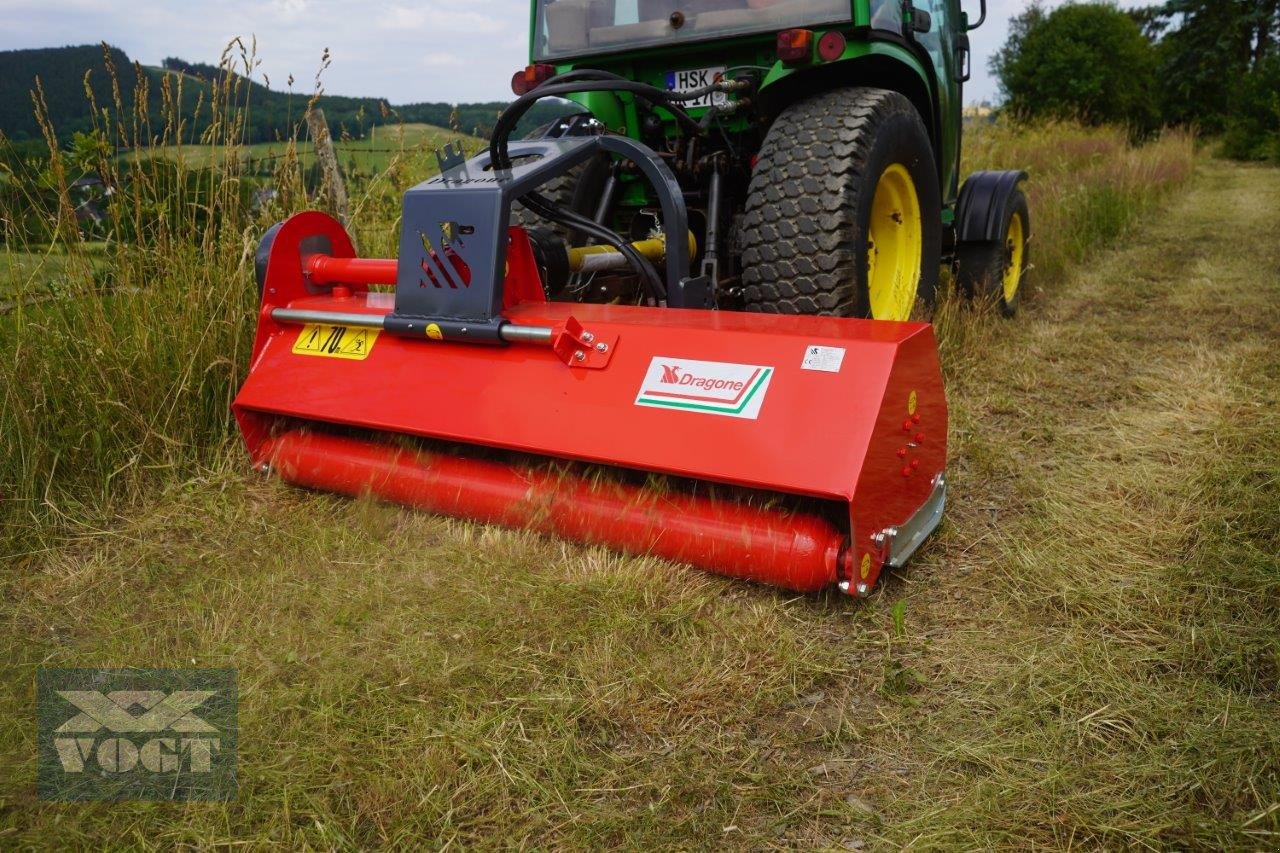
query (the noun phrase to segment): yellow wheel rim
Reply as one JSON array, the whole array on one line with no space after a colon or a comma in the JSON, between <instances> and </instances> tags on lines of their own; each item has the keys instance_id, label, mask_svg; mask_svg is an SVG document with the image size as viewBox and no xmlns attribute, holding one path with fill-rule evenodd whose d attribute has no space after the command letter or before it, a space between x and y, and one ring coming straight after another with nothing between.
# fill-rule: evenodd
<instances>
[{"instance_id":1,"label":"yellow wheel rim","mask_svg":"<svg viewBox=\"0 0 1280 853\"><path fill-rule=\"evenodd\" d=\"M907 320L914 306L921 272L922 234L921 208L914 183L904 165L894 163L889 166L879 178L872 201L868 233L868 286L871 315L874 319Z\"/></svg>"},{"instance_id":2,"label":"yellow wheel rim","mask_svg":"<svg viewBox=\"0 0 1280 853\"><path fill-rule=\"evenodd\" d=\"M1004 300L1007 305L1013 301L1019 286L1023 268L1024 248L1024 227L1020 213L1015 212L1011 218L1006 236L1005 247L1005 268L1003 273L1002 286Z\"/></svg>"}]
</instances>

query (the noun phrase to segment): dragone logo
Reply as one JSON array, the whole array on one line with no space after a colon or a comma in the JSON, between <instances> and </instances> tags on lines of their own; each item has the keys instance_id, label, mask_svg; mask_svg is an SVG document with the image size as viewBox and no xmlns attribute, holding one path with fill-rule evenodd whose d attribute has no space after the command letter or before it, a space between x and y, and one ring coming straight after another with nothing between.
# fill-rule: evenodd
<instances>
[{"instance_id":1,"label":"dragone logo","mask_svg":"<svg viewBox=\"0 0 1280 853\"><path fill-rule=\"evenodd\" d=\"M732 363L700 361L657 356L652 359L635 401L636 405L673 409L751 419L757 418L766 395L773 371L773 367Z\"/></svg>"}]
</instances>

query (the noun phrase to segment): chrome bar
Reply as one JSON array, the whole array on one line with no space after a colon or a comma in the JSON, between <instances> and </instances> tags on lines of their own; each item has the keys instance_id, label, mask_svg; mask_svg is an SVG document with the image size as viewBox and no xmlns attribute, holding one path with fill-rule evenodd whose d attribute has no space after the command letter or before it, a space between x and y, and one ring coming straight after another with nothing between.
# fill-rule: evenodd
<instances>
[{"instance_id":1,"label":"chrome bar","mask_svg":"<svg viewBox=\"0 0 1280 853\"><path fill-rule=\"evenodd\" d=\"M554 331L551 327L520 325L508 323L500 327L499 334L504 341L515 343L523 343L545 345L551 345L553 339Z\"/></svg>"},{"instance_id":2,"label":"chrome bar","mask_svg":"<svg viewBox=\"0 0 1280 853\"><path fill-rule=\"evenodd\" d=\"M337 325L368 328L384 328L384 315L347 312L336 312L300 309L276 308L271 311L272 318L280 323ZM525 325L506 323L500 327L499 334L505 342L550 345L554 335L554 329L550 327Z\"/></svg>"},{"instance_id":3,"label":"chrome bar","mask_svg":"<svg viewBox=\"0 0 1280 853\"><path fill-rule=\"evenodd\" d=\"M380 329L384 327L384 315L347 312L335 312L299 309L276 308L271 311L272 318L281 323L338 325Z\"/></svg>"}]
</instances>

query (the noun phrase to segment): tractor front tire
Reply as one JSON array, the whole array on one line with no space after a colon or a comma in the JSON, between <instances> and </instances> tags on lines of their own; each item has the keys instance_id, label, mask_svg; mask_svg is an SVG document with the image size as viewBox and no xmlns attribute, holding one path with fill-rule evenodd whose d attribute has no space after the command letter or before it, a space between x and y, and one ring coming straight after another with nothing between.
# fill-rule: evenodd
<instances>
[{"instance_id":1,"label":"tractor front tire","mask_svg":"<svg viewBox=\"0 0 1280 853\"><path fill-rule=\"evenodd\" d=\"M1030 264L1029 242L1030 236L1030 220L1026 196L1018 189L1010 196L1000 231L1004 236L1002 241L961 242L956 250L956 280L959 291L972 298L996 304L1004 317L1014 317L1022 295L1024 281Z\"/></svg>"},{"instance_id":2,"label":"tractor front tire","mask_svg":"<svg viewBox=\"0 0 1280 853\"><path fill-rule=\"evenodd\" d=\"M921 118L907 97L889 90L853 86L824 92L791 105L777 117L765 138L751 180L741 228L743 298L746 310L790 314L815 314L907 320L919 302L927 312L932 307L941 263L941 202L933 149Z\"/></svg>"}]
</instances>

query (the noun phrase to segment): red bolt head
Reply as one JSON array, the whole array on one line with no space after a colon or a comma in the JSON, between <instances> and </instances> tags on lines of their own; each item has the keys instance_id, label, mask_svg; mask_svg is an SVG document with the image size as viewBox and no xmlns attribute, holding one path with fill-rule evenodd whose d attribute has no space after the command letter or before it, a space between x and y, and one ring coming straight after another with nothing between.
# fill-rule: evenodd
<instances>
[{"instance_id":1,"label":"red bolt head","mask_svg":"<svg viewBox=\"0 0 1280 853\"><path fill-rule=\"evenodd\" d=\"M913 469L909 466L907 466L902 469L902 476L907 477L911 475Z\"/></svg>"},{"instance_id":2,"label":"red bolt head","mask_svg":"<svg viewBox=\"0 0 1280 853\"><path fill-rule=\"evenodd\" d=\"M910 419L908 419L903 421L903 430L909 433L912 427L912 423Z\"/></svg>"},{"instance_id":3,"label":"red bolt head","mask_svg":"<svg viewBox=\"0 0 1280 853\"><path fill-rule=\"evenodd\" d=\"M896 451L898 458L906 458L908 451L906 447L902 447Z\"/></svg>"},{"instance_id":4,"label":"red bolt head","mask_svg":"<svg viewBox=\"0 0 1280 853\"><path fill-rule=\"evenodd\" d=\"M911 460L910 465L911 469L915 469L919 467L920 461L918 458Z\"/></svg>"},{"instance_id":5,"label":"red bolt head","mask_svg":"<svg viewBox=\"0 0 1280 853\"><path fill-rule=\"evenodd\" d=\"M925 437L922 432L917 432L914 437L915 444L920 444L924 442Z\"/></svg>"},{"instance_id":6,"label":"red bolt head","mask_svg":"<svg viewBox=\"0 0 1280 853\"><path fill-rule=\"evenodd\" d=\"M921 420L920 415L917 413L911 416L912 423L919 424Z\"/></svg>"}]
</instances>

